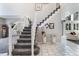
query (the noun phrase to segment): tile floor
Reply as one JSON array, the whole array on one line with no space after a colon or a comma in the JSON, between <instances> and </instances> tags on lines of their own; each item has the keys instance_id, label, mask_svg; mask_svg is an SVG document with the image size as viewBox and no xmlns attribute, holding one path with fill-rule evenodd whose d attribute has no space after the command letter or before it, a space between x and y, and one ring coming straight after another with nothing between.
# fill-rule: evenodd
<instances>
[{"instance_id":1,"label":"tile floor","mask_svg":"<svg viewBox=\"0 0 79 59\"><path fill-rule=\"evenodd\" d=\"M65 46L60 44L54 44L56 43L52 44L47 44L49 43L44 44L40 43L42 44L38 44L40 48L40 52L38 56L79 56L79 45L75 44L71 42L67 41L67 44Z\"/></svg>"},{"instance_id":2,"label":"tile floor","mask_svg":"<svg viewBox=\"0 0 79 59\"><path fill-rule=\"evenodd\" d=\"M62 55L58 53L57 46L53 44L39 44L40 48L40 51L39 56L49 56L58 55Z\"/></svg>"}]
</instances>

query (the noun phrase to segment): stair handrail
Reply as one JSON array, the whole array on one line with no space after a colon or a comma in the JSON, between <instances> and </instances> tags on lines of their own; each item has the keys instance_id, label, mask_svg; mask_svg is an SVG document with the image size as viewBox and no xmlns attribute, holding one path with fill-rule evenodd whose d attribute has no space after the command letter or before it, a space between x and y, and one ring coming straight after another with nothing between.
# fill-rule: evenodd
<instances>
[{"instance_id":1,"label":"stair handrail","mask_svg":"<svg viewBox=\"0 0 79 59\"><path fill-rule=\"evenodd\" d=\"M32 35L31 33L32 39L31 37L32 44L31 42L32 50L31 48L32 52L32 57L34 54L34 48L35 38L36 32L35 34L37 23L37 18L36 20L37 16L37 12L36 11L34 21L32 23L32 30L31 31Z\"/></svg>"},{"instance_id":2,"label":"stair handrail","mask_svg":"<svg viewBox=\"0 0 79 59\"><path fill-rule=\"evenodd\" d=\"M12 40L13 38L12 39L13 33L11 32L16 31L14 32L18 31L14 29L21 25L23 26L23 29L26 25L26 18L23 22L23 18L21 22L17 21L15 21L20 23L16 23L14 27L13 26L13 29L11 25L13 24L9 23L9 55L13 55L12 54L13 47L14 45ZM21 30L23 30L22 27ZM20 24L20 25L19 26L19 24Z\"/></svg>"},{"instance_id":3,"label":"stair handrail","mask_svg":"<svg viewBox=\"0 0 79 59\"><path fill-rule=\"evenodd\" d=\"M26 24L26 19L24 19L24 22L22 18L22 21L16 21L14 27L12 29L15 30L16 32L19 27L18 26L20 26L21 27L21 30L19 30L20 32L22 31ZM18 22L17 24L16 22ZM25 25L23 26L23 24ZM20 25L22 25L20 26ZM22 26L22 27L21 26Z\"/></svg>"},{"instance_id":4,"label":"stair handrail","mask_svg":"<svg viewBox=\"0 0 79 59\"><path fill-rule=\"evenodd\" d=\"M56 3L56 8L57 9L53 10L54 13L51 12L48 16L48 18L46 16L46 18L42 23L41 21L39 26L36 27L42 26L41 25L43 24L47 21L49 20L46 20L51 17L49 15L51 14L51 16L56 12L55 10L58 9L60 9L60 3ZM55 12L54 12L54 11L55 11Z\"/></svg>"}]
</instances>

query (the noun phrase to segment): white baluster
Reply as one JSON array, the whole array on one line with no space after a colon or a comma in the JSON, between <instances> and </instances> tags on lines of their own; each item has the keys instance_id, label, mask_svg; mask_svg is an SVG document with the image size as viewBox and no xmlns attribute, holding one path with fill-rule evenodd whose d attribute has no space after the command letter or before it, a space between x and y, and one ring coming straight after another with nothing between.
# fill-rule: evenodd
<instances>
[{"instance_id":1,"label":"white baluster","mask_svg":"<svg viewBox=\"0 0 79 59\"><path fill-rule=\"evenodd\" d=\"M12 25L8 24L9 28L9 56L13 55L12 54L12 31L11 26Z\"/></svg>"},{"instance_id":2,"label":"white baluster","mask_svg":"<svg viewBox=\"0 0 79 59\"><path fill-rule=\"evenodd\" d=\"M31 37L32 44L31 42L32 47L31 51L32 49L32 57L34 54L34 46L35 34L37 23L37 19L36 18L38 13L36 11L34 21L32 27L32 32L31 30L32 35L31 33L32 39Z\"/></svg>"}]
</instances>

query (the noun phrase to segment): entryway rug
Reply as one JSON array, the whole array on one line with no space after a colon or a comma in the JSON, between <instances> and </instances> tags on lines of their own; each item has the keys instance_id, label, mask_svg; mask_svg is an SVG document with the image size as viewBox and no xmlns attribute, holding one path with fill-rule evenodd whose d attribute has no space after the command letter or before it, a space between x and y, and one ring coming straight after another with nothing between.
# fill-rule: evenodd
<instances>
[{"instance_id":1,"label":"entryway rug","mask_svg":"<svg viewBox=\"0 0 79 59\"><path fill-rule=\"evenodd\" d=\"M79 45L79 40L76 40L66 39L71 42Z\"/></svg>"}]
</instances>

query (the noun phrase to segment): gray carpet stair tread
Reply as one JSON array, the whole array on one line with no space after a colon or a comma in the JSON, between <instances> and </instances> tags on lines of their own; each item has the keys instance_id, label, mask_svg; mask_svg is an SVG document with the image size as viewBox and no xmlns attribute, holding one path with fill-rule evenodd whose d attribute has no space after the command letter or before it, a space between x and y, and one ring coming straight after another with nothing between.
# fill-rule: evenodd
<instances>
[{"instance_id":1,"label":"gray carpet stair tread","mask_svg":"<svg viewBox=\"0 0 79 59\"><path fill-rule=\"evenodd\" d=\"M31 36L31 27L24 27L23 31L19 37L19 39L17 39L17 43L15 44L14 45L14 49L12 51L12 55L15 56L28 56L32 54L31 51L31 45L32 47L31 43L32 45ZM34 55L37 55L39 53L39 49L40 49L37 45L35 41L34 46Z\"/></svg>"},{"instance_id":2,"label":"gray carpet stair tread","mask_svg":"<svg viewBox=\"0 0 79 59\"><path fill-rule=\"evenodd\" d=\"M20 36L31 36L31 34L26 35L28 34L23 34Z\"/></svg>"},{"instance_id":3,"label":"gray carpet stair tread","mask_svg":"<svg viewBox=\"0 0 79 59\"><path fill-rule=\"evenodd\" d=\"M16 43L18 44L14 44L17 45L31 45L31 43Z\"/></svg>"},{"instance_id":4,"label":"gray carpet stair tread","mask_svg":"<svg viewBox=\"0 0 79 59\"><path fill-rule=\"evenodd\" d=\"M22 37L24 38L16 39L19 40L23 40L21 39L25 40L29 40L27 39L31 40L32 39L27 37L27 38Z\"/></svg>"}]
</instances>

